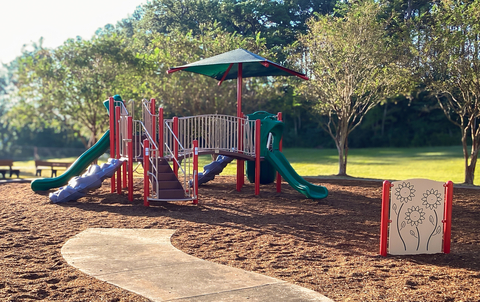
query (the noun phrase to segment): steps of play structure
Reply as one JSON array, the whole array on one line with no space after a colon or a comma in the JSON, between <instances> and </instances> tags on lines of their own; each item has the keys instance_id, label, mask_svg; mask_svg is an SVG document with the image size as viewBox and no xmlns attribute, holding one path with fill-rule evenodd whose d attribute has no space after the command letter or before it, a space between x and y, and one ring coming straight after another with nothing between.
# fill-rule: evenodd
<instances>
[{"instance_id":1,"label":"steps of play structure","mask_svg":"<svg viewBox=\"0 0 480 302\"><path fill-rule=\"evenodd\" d=\"M161 180L163 181L159 181L159 187L161 190L174 189L183 189L183 188L179 182L178 180Z\"/></svg>"},{"instance_id":2,"label":"steps of play structure","mask_svg":"<svg viewBox=\"0 0 480 302\"><path fill-rule=\"evenodd\" d=\"M174 173L169 164L164 158L158 160L157 170L158 172L158 199L170 199L172 200L185 198L184 190L181 184ZM156 191L157 189L154 183L153 189Z\"/></svg>"}]
</instances>

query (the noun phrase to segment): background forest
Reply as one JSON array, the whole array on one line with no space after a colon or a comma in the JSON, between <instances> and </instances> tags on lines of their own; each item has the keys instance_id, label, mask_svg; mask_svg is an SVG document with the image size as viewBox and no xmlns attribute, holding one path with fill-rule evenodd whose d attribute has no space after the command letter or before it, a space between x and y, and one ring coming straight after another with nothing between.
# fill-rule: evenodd
<instances>
[{"instance_id":1,"label":"background forest","mask_svg":"<svg viewBox=\"0 0 480 302\"><path fill-rule=\"evenodd\" d=\"M284 147L336 148L345 165L348 148L446 146L463 144L467 167L472 166L472 182L480 138L478 123L480 87L478 80L478 45L480 30L477 22L480 10L478 1L447 1L439 2L418 0L364 1L357 2L324 0L153 0L137 8L129 18L99 29L90 40L70 39L56 49L43 48L41 40L9 64L5 64L0 72L0 157L26 158L33 156L33 148L87 148L93 145L108 127L107 113L102 104L103 99L118 93L125 99L156 98L168 117L213 113L234 114L236 110L236 81L226 81L219 87L214 79L182 72L167 75L167 69L238 48L244 48L283 65L306 73L312 79L307 82L292 78L252 78L245 81L243 108L246 114L256 111L283 112L285 126Z\"/></svg>"}]
</instances>

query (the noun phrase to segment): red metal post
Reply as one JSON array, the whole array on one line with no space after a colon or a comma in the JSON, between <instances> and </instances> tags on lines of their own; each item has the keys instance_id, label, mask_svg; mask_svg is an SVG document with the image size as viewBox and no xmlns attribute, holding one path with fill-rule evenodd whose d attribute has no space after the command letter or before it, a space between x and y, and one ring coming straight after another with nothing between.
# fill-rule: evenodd
<instances>
[{"instance_id":1,"label":"red metal post","mask_svg":"<svg viewBox=\"0 0 480 302\"><path fill-rule=\"evenodd\" d=\"M110 96L109 101L109 107L110 137L110 158L115 158L115 117L114 102L114 98ZM111 178L111 193L115 193L115 173Z\"/></svg>"},{"instance_id":2,"label":"red metal post","mask_svg":"<svg viewBox=\"0 0 480 302\"><path fill-rule=\"evenodd\" d=\"M240 63L238 64L237 85L237 117L242 117L242 90L243 86L242 69L242 63Z\"/></svg>"},{"instance_id":3,"label":"red metal post","mask_svg":"<svg viewBox=\"0 0 480 302\"><path fill-rule=\"evenodd\" d=\"M451 229L452 213L453 191L453 183L452 181L448 181L444 186L445 186L445 198L444 223L444 231L443 252L446 253L450 253L451 237Z\"/></svg>"},{"instance_id":4,"label":"red metal post","mask_svg":"<svg viewBox=\"0 0 480 302\"><path fill-rule=\"evenodd\" d=\"M276 186L276 190L279 194L281 191L281 176L279 172L277 171ZM279 150L281 153L282 149L283 141L283 138L284 137L280 138L279 146ZM282 121L282 112L278 112L277 116L277 120L280 121Z\"/></svg>"},{"instance_id":5,"label":"red metal post","mask_svg":"<svg viewBox=\"0 0 480 302\"><path fill-rule=\"evenodd\" d=\"M178 146L179 131L178 117L174 117L173 120L173 130L174 136L178 139L174 139L173 141L173 145L174 151L173 149L174 154L174 158L177 159L173 161L173 170L174 174L178 177L178 162L177 164L178 159L179 145Z\"/></svg>"},{"instance_id":6,"label":"red metal post","mask_svg":"<svg viewBox=\"0 0 480 302\"><path fill-rule=\"evenodd\" d=\"M128 140L128 197L129 201L133 202L133 120L132 116L128 116L127 119L127 124L128 132L127 136Z\"/></svg>"},{"instance_id":7,"label":"red metal post","mask_svg":"<svg viewBox=\"0 0 480 302\"><path fill-rule=\"evenodd\" d=\"M238 127L238 150L237 151L241 152L243 143L242 128L243 124L241 118L243 117L242 110L242 85L243 87L242 63L238 63L237 84L237 107ZM243 185L244 179L244 160L237 160L237 181L236 190L240 192Z\"/></svg>"},{"instance_id":8,"label":"red metal post","mask_svg":"<svg viewBox=\"0 0 480 302\"><path fill-rule=\"evenodd\" d=\"M159 157L163 157L164 155L164 149L163 151L164 145L164 124L163 109L161 106L159 109L159 141L158 145L159 153Z\"/></svg>"},{"instance_id":9,"label":"red metal post","mask_svg":"<svg viewBox=\"0 0 480 302\"><path fill-rule=\"evenodd\" d=\"M149 192L149 178L148 174L149 168L149 148L150 148L148 139L143 140L144 152L143 160L144 176L144 206L149 206L149 200L148 202Z\"/></svg>"},{"instance_id":10,"label":"red metal post","mask_svg":"<svg viewBox=\"0 0 480 302\"><path fill-rule=\"evenodd\" d=\"M387 256L387 244L388 232L389 216L390 194L391 184L389 181L385 180L383 183L382 200L381 219L380 242L380 255Z\"/></svg>"},{"instance_id":11,"label":"red metal post","mask_svg":"<svg viewBox=\"0 0 480 302\"><path fill-rule=\"evenodd\" d=\"M260 191L260 152L261 148L260 143L261 135L260 137L261 129L261 121L262 120L258 119L255 122L255 195L259 195Z\"/></svg>"},{"instance_id":12,"label":"red metal post","mask_svg":"<svg viewBox=\"0 0 480 302\"><path fill-rule=\"evenodd\" d=\"M115 115L116 141L116 158L120 160L120 127L119 123L120 119L120 106L116 106L115 109ZM121 170L121 166L117 171L117 192L118 194L122 194L122 190L121 175L122 177Z\"/></svg>"},{"instance_id":13,"label":"red metal post","mask_svg":"<svg viewBox=\"0 0 480 302\"><path fill-rule=\"evenodd\" d=\"M194 139L193 144L193 191L194 197L193 204L198 204L198 141Z\"/></svg>"},{"instance_id":14,"label":"red metal post","mask_svg":"<svg viewBox=\"0 0 480 302\"><path fill-rule=\"evenodd\" d=\"M237 191L241 191L242 185L243 187L242 178L244 177L243 170L244 165L242 160L238 159L237 160L237 176L236 189Z\"/></svg>"}]
</instances>

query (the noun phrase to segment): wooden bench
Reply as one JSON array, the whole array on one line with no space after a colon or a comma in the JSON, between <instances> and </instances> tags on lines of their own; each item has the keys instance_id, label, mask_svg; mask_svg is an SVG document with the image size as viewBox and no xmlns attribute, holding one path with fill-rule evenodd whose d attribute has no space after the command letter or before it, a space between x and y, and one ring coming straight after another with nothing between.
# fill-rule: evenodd
<instances>
[{"instance_id":1,"label":"wooden bench","mask_svg":"<svg viewBox=\"0 0 480 302\"><path fill-rule=\"evenodd\" d=\"M0 167L9 167L9 169L0 168L0 174L2 174L2 178L5 179L7 171L9 171L10 175L11 178L14 173L18 179L19 177L20 171L17 169L12 169L13 163L15 161L11 160L0 160Z\"/></svg>"},{"instance_id":2,"label":"wooden bench","mask_svg":"<svg viewBox=\"0 0 480 302\"><path fill-rule=\"evenodd\" d=\"M57 169L59 168L63 168L67 169L73 163L59 162L51 162L47 161L35 160L36 174L36 176L41 176L42 169L49 168L51 168L51 177L57 176Z\"/></svg>"}]
</instances>

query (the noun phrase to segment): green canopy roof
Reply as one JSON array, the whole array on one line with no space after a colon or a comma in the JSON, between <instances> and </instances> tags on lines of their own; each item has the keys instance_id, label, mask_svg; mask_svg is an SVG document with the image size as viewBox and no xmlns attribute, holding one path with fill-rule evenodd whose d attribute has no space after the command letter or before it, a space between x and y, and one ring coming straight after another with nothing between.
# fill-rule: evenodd
<instances>
[{"instance_id":1,"label":"green canopy roof","mask_svg":"<svg viewBox=\"0 0 480 302\"><path fill-rule=\"evenodd\" d=\"M236 79L238 76L238 64L242 62L242 78L252 77L273 76L296 76L308 80L305 74L297 72L282 66L253 53L243 49L237 49L182 66L170 68L167 72L172 73L180 70L187 71L204 75L217 79L221 82L228 79Z\"/></svg>"}]
</instances>

